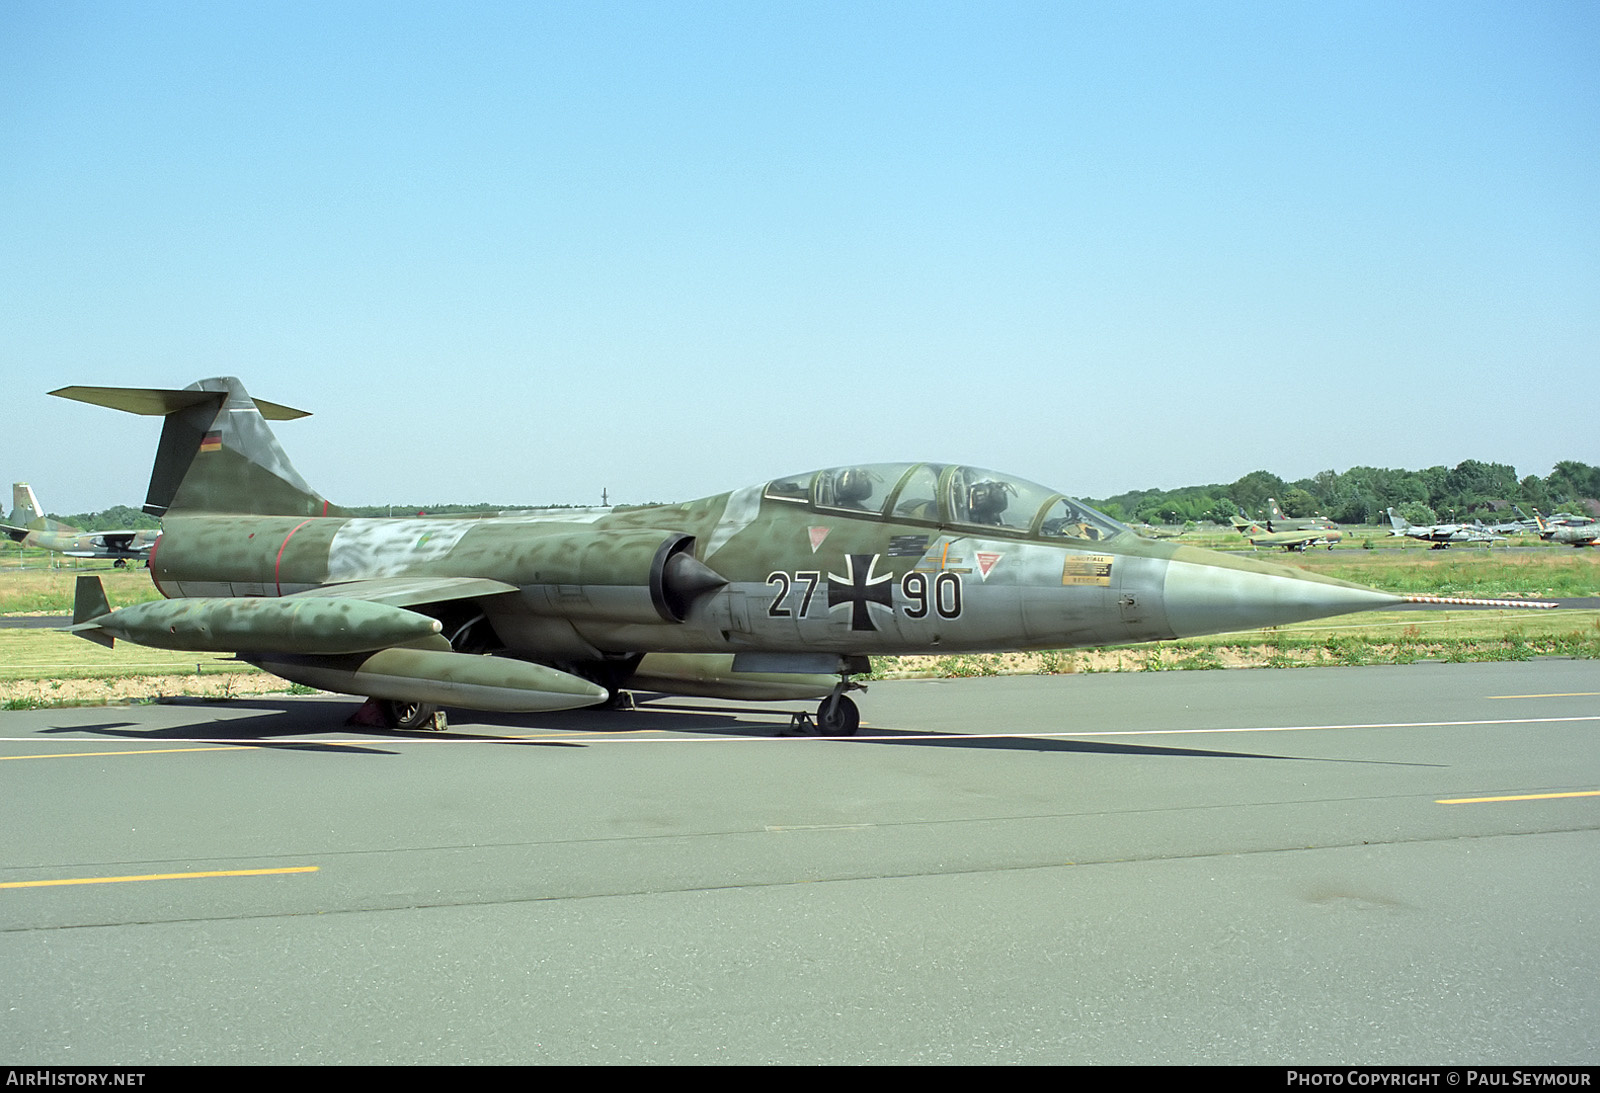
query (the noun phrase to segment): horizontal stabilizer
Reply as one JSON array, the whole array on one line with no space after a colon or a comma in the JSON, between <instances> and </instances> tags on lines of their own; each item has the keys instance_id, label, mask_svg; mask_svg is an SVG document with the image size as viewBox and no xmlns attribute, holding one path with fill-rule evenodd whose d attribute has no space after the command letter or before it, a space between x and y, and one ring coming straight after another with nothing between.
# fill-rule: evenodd
<instances>
[{"instance_id":1,"label":"horizontal stabilizer","mask_svg":"<svg viewBox=\"0 0 1600 1093\"><path fill-rule=\"evenodd\" d=\"M191 389L165 389L69 386L50 392L51 395L147 416L165 416L206 402L217 397L213 391ZM251 397L263 418L271 420L293 420L311 415L309 412Z\"/></svg>"}]
</instances>

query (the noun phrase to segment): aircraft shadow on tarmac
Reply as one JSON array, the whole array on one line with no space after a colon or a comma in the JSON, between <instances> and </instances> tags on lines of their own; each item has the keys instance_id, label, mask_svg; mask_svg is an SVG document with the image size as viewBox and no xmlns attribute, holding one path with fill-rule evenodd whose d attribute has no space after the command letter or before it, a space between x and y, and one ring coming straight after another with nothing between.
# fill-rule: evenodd
<instances>
[{"instance_id":1,"label":"aircraft shadow on tarmac","mask_svg":"<svg viewBox=\"0 0 1600 1093\"><path fill-rule=\"evenodd\" d=\"M653 732L743 737L804 736L773 721L773 707L694 706L680 703L658 707L647 697L631 710L586 709L538 714L498 714L471 710L469 726L452 727L446 733L377 729L345 723L354 709L348 700L311 700L297 697L291 704L266 698L235 698L221 701L194 698L169 701L166 705L256 712L250 716L163 728L142 728L133 720L40 729L41 734L81 733L132 740L232 743L266 748L351 755L398 755L398 749L382 747L373 735L401 741L478 741L513 746L584 748L589 745L580 740L509 737L500 732L542 731L580 733L596 737ZM838 744L965 748L983 751L1015 751L1140 756L1258 759L1412 766L1435 765L1127 743L1002 735L971 736L931 731L867 728L859 736L815 739ZM364 740L332 743L327 737L344 732ZM309 735L323 738L316 740L290 739Z\"/></svg>"},{"instance_id":2,"label":"aircraft shadow on tarmac","mask_svg":"<svg viewBox=\"0 0 1600 1093\"><path fill-rule=\"evenodd\" d=\"M633 710L579 710L539 715L538 727L546 730L583 732L594 734L660 731L727 736L809 736L773 724L774 707L689 706L676 696L660 696L673 704L657 706L652 698L642 698ZM858 737L817 737L819 742L864 746L876 745L961 748L988 751L1014 751L1120 755L1294 760L1317 762L1379 762L1370 760L1330 759L1322 757L1035 737L994 735L972 736L942 732L863 727ZM474 725L504 725L509 729L530 728L528 720L512 715L474 713ZM1384 763L1380 765L1432 765ZM752 713L762 720L747 719Z\"/></svg>"},{"instance_id":3,"label":"aircraft shadow on tarmac","mask_svg":"<svg viewBox=\"0 0 1600 1093\"><path fill-rule=\"evenodd\" d=\"M126 721L56 726L39 730L41 735L82 734L126 740L231 744L272 749L351 754L397 755L396 749L371 746L373 742L330 743L324 740L267 739L272 736L291 737L315 733L326 738L332 725L343 731L343 703L314 703L326 717L325 721L316 711L298 707L287 710L283 703L251 699L231 699L224 702L186 701L166 704L260 711L254 715L206 723L158 728L142 727L138 722ZM426 737L430 733L396 733L389 735ZM352 735L368 730L350 729Z\"/></svg>"}]
</instances>

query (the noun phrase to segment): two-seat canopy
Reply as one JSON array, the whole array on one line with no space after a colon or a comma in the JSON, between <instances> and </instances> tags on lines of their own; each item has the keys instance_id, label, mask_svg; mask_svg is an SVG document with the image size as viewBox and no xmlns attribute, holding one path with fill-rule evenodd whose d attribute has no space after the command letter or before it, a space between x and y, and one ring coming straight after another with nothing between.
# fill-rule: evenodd
<instances>
[{"instance_id":1,"label":"two-seat canopy","mask_svg":"<svg viewBox=\"0 0 1600 1093\"><path fill-rule=\"evenodd\" d=\"M817 510L874 515L893 521L1002 530L1037 537L1103 540L1128 531L1125 526L1067 495L1014 476L963 465L928 463L888 463L840 467L777 479L766 485L767 499L809 506Z\"/></svg>"}]
</instances>

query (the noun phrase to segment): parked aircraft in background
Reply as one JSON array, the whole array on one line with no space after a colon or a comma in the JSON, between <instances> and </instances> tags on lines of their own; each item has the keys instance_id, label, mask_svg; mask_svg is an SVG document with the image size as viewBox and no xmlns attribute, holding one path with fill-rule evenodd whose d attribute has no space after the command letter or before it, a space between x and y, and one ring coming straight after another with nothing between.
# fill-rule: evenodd
<instances>
[{"instance_id":1,"label":"parked aircraft in background","mask_svg":"<svg viewBox=\"0 0 1600 1093\"><path fill-rule=\"evenodd\" d=\"M1330 549L1344 537L1333 522L1322 516L1303 518L1289 518L1283 515L1275 499L1268 497L1268 509L1271 515L1265 522L1255 522L1246 517L1242 509L1232 521L1233 527L1255 547L1279 547L1287 551L1303 551L1312 546L1325 545Z\"/></svg>"},{"instance_id":2,"label":"parked aircraft in background","mask_svg":"<svg viewBox=\"0 0 1600 1093\"><path fill-rule=\"evenodd\" d=\"M204 379L184 389L63 388L56 395L166 419L144 509L164 519L150 572L166 601L111 610L95 577L80 581L72 631L107 645L117 637L161 648L228 651L288 680L370 698L392 725L415 726L439 703L502 712L562 709L606 703L623 687L741 699L821 698L817 729L848 736L860 722L848 692L875 654L1053 649L1137 642L1268 626L1409 602L1444 604L1442 598L1395 595L1284 566L1138 537L1121 524L1053 489L977 467L943 463L856 464L797 474L687 503L574 514L559 510L479 518L350 518L300 478L266 423L303 412L251 398L237 378Z\"/></svg>"},{"instance_id":3,"label":"parked aircraft in background","mask_svg":"<svg viewBox=\"0 0 1600 1093\"><path fill-rule=\"evenodd\" d=\"M1269 529L1275 532L1284 531L1302 531L1314 529L1333 529L1338 525L1320 514L1309 517L1289 518L1284 515L1275 499L1268 497L1269 520L1267 522Z\"/></svg>"},{"instance_id":4,"label":"parked aircraft in background","mask_svg":"<svg viewBox=\"0 0 1600 1093\"><path fill-rule=\"evenodd\" d=\"M1600 537L1600 525L1591 519L1584 522L1584 518L1567 516L1571 523L1556 524L1552 522L1554 518L1545 518L1535 509L1535 517L1538 523L1540 538L1548 541L1576 547L1593 546Z\"/></svg>"},{"instance_id":5,"label":"parked aircraft in background","mask_svg":"<svg viewBox=\"0 0 1600 1093\"><path fill-rule=\"evenodd\" d=\"M1483 530L1491 534L1507 536L1535 532L1538 525L1535 521L1524 516L1516 505L1511 507L1519 516L1518 520L1500 522L1487 525L1477 524Z\"/></svg>"},{"instance_id":6,"label":"parked aircraft in background","mask_svg":"<svg viewBox=\"0 0 1600 1093\"><path fill-rule=\"evenodd\" d=\"M1252 523L1242 532L1254 548L1269 547L1278 547L1288 551L1304 551L1310 547L1324 545L1331 550L1336 542L1342 541L1343 533L1337 529L1327 528L1315 528L1303 530L1272 531Z\"/></svg>"},{"instance_id":7,"label":"parked aircraft in background","mask_svg":"<svg viewBox=\"0 0 1600 1093\"><path fill-rule=\"evenodd\" d=\"M1266 532L1272 534L1318 530L1334 530L1338 526L1327 518L1319 515L1310 517L1292 518L1285 517L1274 498L1267 498L1269 515L1265 520L1257 521L1249 518L1241 507L1231 521L1234 530L1247 535L1251 530L1264 528ZM1335 535L1332 540L1337 541L1343 536Z\"/></svg>"},{"instance_id":8,"label":"parked aircraft in background","mask_svg":"<svg viewBox=\"0 0 1600 1093\"><path fill-rule=\"evenodd\" d=\"M1405 536L1432 543L1431 549L1444 549L1453 543L1490 543L1505 536L1494 534L1479 526L1460 524L1412 525L1391 507L1387 511L1391 524L1391 536Z\"/></svg>"},{"instance_id":9,"label":"parked aircraft in background","mask_svg":"<svg viewBox=\"0 0 1600 1093\"><path fill-rule=\"evenodd\" d=\"M148 529L89 532L58 521L46 518L30 485L26 483L13 483L13 508L5 523L0 525L0 531L25 548L36 548L77 558L114 559L117 567L124 567L130 559L145 560L160 533L159 529Z\"/></svg>"}]
</instances>

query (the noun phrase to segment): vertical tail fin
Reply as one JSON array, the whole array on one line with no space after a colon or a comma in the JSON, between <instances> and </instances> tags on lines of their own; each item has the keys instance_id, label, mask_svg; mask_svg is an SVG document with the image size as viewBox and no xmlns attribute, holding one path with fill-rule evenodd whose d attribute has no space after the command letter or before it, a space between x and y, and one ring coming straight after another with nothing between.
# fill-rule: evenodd
<instances>
[{"instance_id":1,"label":"vertical tail fin","mask_svg":"<svg viewBox=\"0 0 1600 1093\"><path fill-rule=\"evenodd\" d=\"M1390 507L1387 511L1394 532L1399 533L1409 529L1411 525L1407 520L1399 515L1394 508Z\"/></svg>"},{"instance_id":2,"label":"vertical tail fin","mask_svg":"<svg viewBox=\"0 0 1600 1093\"><path fill-rule=\"evenodd\" d=\"M266 420L288 420L308 416L307 412L252 398L237 378L221 377L200 380L181 390L92 387L66 387L51 394L138 414L166 418L143 510L160 517L190 512L317 516L340 513L300 477L268 426Z\"/></svg>"},{"instance_id":3,"label":"vertical tail fin","mask_svg":"<svg viewBox=\"0 0 1600 1093\"><path fill-rule=\"evenodd\" d=\"M18 482L13 484L13 508L7 519L8 524L20 527L25 526L36 520L43 520L44 514L30 485Z\"/></svg>"}]
</instances>

